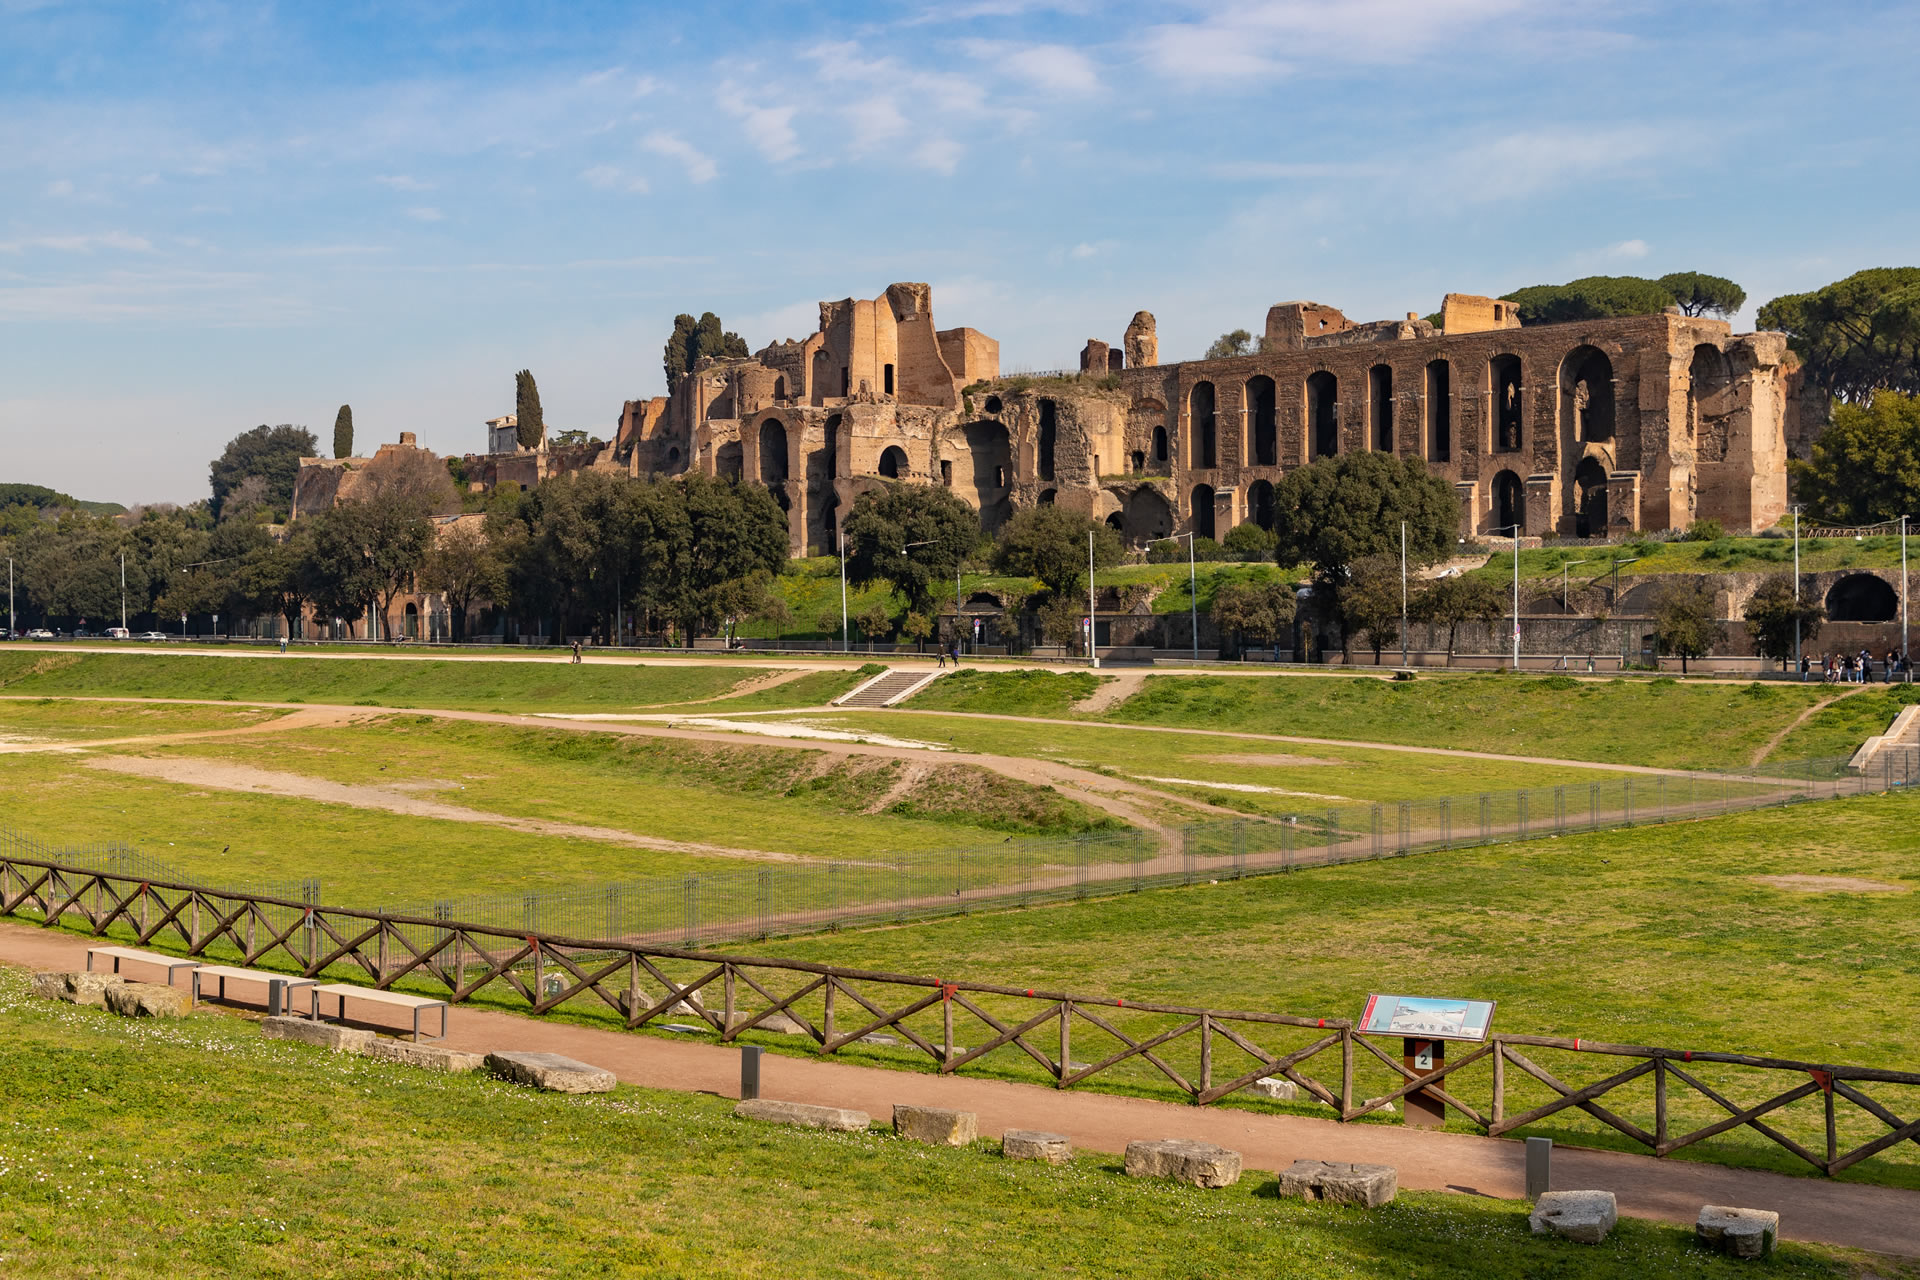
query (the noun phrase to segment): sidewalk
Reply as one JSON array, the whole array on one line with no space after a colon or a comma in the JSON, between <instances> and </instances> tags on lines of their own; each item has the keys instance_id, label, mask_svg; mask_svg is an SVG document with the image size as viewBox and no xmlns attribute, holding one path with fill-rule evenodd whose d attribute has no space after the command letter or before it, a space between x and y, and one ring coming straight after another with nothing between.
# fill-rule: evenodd
<instances>
[{"instance_id":1,"label":"sidewalk","mask_svg":"<svg viewBox=\"0 0 1920 1280\"><path fill-rule=\"evenodd\" d=\"M1271 1116L956 1076L945 1077L767 1054L762 1061L762 1095L770 1098L863 1109L885 1123L895 1102L975 1111L985 1137L1018 1127L1065 1133L1079 1149L1119 1154L1131 1139L1181 1137L1213 1142L1240 1151L1249 1170L1278 1171L1298 1158L1385 1163L1398 1168L1400 1187L1520 1199L1524 1189L1524 1144L1511 1140L1292 1116ZM1783 1238L1920 1257L1920 1192L1853 1184L1563 1146L1552 1158L1555 1189L1611 1189L1623 1214L1691 1226L1703 1203L1778 1210ZM479 1052L508 1049L556 1052L612 1070L625 1084L737 1097L740 1055L738 1049L582 1027L462 1007L451 1012L447 1047ZM38 969L83 969L88 940L8 922L0 924L0 962Z\"/></svg>"}]
</instances>

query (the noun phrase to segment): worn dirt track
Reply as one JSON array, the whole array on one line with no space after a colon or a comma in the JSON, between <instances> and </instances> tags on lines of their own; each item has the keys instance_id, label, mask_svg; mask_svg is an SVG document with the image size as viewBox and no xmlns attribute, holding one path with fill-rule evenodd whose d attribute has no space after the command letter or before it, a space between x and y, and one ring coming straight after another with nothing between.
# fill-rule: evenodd
<instances>
[{"instance_id":1,"label":"worn dirt track","mask_svg":"<svg viewBox=\"0 0 1920 1280\"><path fill-rule=\"evenodd\" d=\"M1248 1170L1276 1171L1301 1158L1392 1164L1403 1188L1517 1199L1524 1194L1524 1145L1518 1141L1412 1129L1390 1124L1345 1124L1310 1117L1262 1115L1031 1085L858 1066L829 1059L767 1055L762 1062L762 1096L865 1110L884 1123L897 1103L955 1108L977 1112L983 1137L1022 1127L1064 1133L1082 1150L1118 1154L1134 1139L1178 1137L1214 1142L1242 1152ZM1920 1192L1564 1146L1553 1153L1555 1187L1612 1190L1624 1215L1690 1225L1704 1203L1779 1210L1784 1238L1920 1257ZM608 1069L629 1085L737 1097L740 1053L728 1047L585 1027L463 1007L450 1013L447 1046L470 1051L525 1050L561 1053ZM87 940L8 922L0 925L0 962L41 969L83 970Z\"/></svg>"}]
</instances>

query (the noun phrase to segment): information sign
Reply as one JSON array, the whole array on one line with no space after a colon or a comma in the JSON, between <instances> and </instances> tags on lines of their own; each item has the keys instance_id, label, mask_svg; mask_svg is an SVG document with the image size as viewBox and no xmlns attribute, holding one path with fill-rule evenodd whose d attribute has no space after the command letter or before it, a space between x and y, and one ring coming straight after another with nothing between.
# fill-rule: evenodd
<instances>
[{"instance_id":1,"label":"information sign","mask_svg":"<svg viewBox=\"0 0 1920 1280\"><path fill-rule=\"evenodd\" d=\"M1364 1034L1394 1035L1435 1040L1485 1041L1495 1007L1495 1002L1465 999L1421 997L1387 994L1374 994L1369 997L1357 1030Z\"/></svg>"}]
</instances>

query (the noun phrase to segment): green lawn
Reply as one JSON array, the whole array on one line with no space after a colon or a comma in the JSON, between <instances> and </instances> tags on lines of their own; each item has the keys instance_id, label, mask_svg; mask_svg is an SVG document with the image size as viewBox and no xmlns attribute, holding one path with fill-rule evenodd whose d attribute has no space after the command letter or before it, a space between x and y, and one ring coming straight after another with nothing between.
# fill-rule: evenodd
<instances>
[{"instance_id":1,"label":"green lawn","mask_svg":"<svg viewBox=\"0 0 1920 1280\"><path fill-rule=\"evenodd\" d=\"M1564 565L1575 590L1593 580L1610 581L1613 558L1636 560L1620 567L1621 577L1683 573L1792 573L1794 543L1790 537L1725 538L1705 542L1663 542L1646 537L1619 544L1530 549L1521 551L1521 577L1545 588L1549 579L1557 597ZM1898 569L1902 559L1898 533L1859 539L1803 537L1800 544L1801 573L1815 573L1841 569ZM1512 580L1511 543L1505 550L1496 538L1486 548L1492 553L1485 567L1474 572L1503 581Z\"/></svg>"},{"instance_id":2,"label":"green lawn","mask_svg":"<svg viewBox=\"0 0 1920 1280\"><path fill-rule=\"evenodd\" d=\"M51 698L17 699L0 697L0 742L59 742L244 728L280 717L287 713L264 708L100 702Z\"/></svg>"},{"instance_id":3,"label":"green lawn","mask_svg":"<svg viewBox=\"0 0 1920 1280\"><path fill-rule=\"evenodd\" d=\"M911 709L1057 717L1064 715L1110 679L1085 671L1053 672L1042 670L1000 671L966 668L941 677L906 703Z\"/></svg>"},{"instance_id":4,"label":"green lawn","mask_svg":"<svg viewBox=\"0 0 1920 1280\"><path fill-rule=\"evenodd\" d=\"M1272 1199L1272 1176L1254 1171L1229 1190L1210 1191L1124 1178L1111 1155L1084 1154L1063 1169L1002 1161L990 1140L960 1151L913 1145L884 1133L830 1136L733 1120L727 1100L636 1089L583 1098L541 1094L479 1077L447 1076L260 1039L240 1016L204 1011L181 1023L141 1022L25 998L22 974L0 970L0 1090L8 1099L9 1140L0 1149L0 1266L9 1276L518 1277L573 1275L675 1277L905 1276L958 1280L1038 1273L1144 1278L1233 1276L1594 1280L1679 1274L1732 1277L1755 1269L1700 1251L1687 1228L1624 1220L1607 1244L1591 1247L1529 1236L1525 1204L1443 1193L1403 1193L1395 1204L1373 1212ZM1814 1246L1785 1245L1763 1271L1792 1278L1912 1277L1911 1264Z\"/></svg>"}]
</instances>

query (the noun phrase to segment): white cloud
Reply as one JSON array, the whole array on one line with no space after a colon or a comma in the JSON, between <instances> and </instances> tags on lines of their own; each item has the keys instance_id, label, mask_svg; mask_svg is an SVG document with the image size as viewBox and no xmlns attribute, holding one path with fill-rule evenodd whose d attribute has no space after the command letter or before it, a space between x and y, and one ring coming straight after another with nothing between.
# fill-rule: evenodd
<instances>
[{"instance_id":1,"label":"white cloud","mask_svg":"<svg viewBox=\"0 0 1920 1280\"><path fill-rule=\"evenodd\" d=\"M582 172L580 177L591 186L600 190L620 190L643 194L651 190L645 178L627 173L615 166L603 164L594 166Z\"/></svg>"},{"instance_id":2,"label":"white cloud","mask_svg":"<svg viewBox=\"0 0 1920 1280\"><path fill-rule=\"evenodd\" d=\"M407 216L421 222L433 223L445 220L446 215L439 208L428 206L417 206L406 210Z\"/></svg>"},{"instance_id":3,"label":"white cloud","mask_svg":"<svg viewBox=\"0 0 1920 1280\"><path fill-rule=\"evenodd\" d=\"M1638 259L1646 257L1649 252L1649 245L1645 240L1636 238L1623 241L1608 247L1605 252L1608 257L1626 259Z\"/></svg>"},{"instance_id":4,"label":"white cloud","mask_svg":"<svg viewBox=\"0 0 1920 1280\"><path fill-rule=\"evenodd\" d=\"M1001 56L1000 63L1009 74L1024 83L1050 93L1065 95L1082 95L1097 92L1100 87L1099 77L1092 62L1078 50L1063 45L1042 45L1016 49Z\"/></svg>"},{"instance_id":5,"label":"white cloud","mask_svg":"<svg viewBox=\"0 0 1920 1280\"><path fill-rule=\"evenodd\" d=\"M851 127L850 148L856 153L867 151L908 133L909 123L891 96L882 94L849 104L841 110Z\"/></svg>"},{"instance_id":6,"label":"white cloud","mask_svg":"<svg viewBox=\"0 0 1920 1280\"><path fill-rule=\"evenodd\" d=\"M793 123L797 110L793 105L759 106L750 101L737 84L730 81L721 86L718 102L722 109L740 121L748 141L770 161L780 163L795 158L801 150Z\"/></svg>"},{"instance_id":7,"label":"white cloud","mask_svg":"<svg viewBox=\"0 0 1920 1280\"><path fill-rule=\"evenodd\" d=\"M0 252L18 253L28 249L45 249L63 252L90 253L102 249L144 253L153 252L153 245L147 238L122 231L112 231L103 233L42 236L13 241L0 242Z\"/></svg>"},{"instance_id":8,"label":"white cloud","mask_svg":"<svg viewBox=\"0 0 1920 1280\"><path fill-rule=\"evenodd\" d=\"M690 182L702 185L718 176L718 168L713 159L676 135L665 131L654 131L641 140L641 145L645 150L681 162L685 168Z\"/></svg>"},{"instance_id":9,"label":"white cloud","mask_svg":"<svg viewBox=\"0 0 1920 1280\"><path fill-rule=\"evenodd\" d=\"M965 149L962 145L948 138L936 136L927 140L914 150L912 156L914 163L924 168L946 175L953 174Z\"/></svg>"},{"instance_id":10,"label":"white cloud","mask_svg":"<svg viewBox=\"0 0 1920 1280\"><path fill-rule=\"evenodd\" d=\"M374 181L393 190L409 192L421 192L432 190L435 184L404 174L376 175Z\"/></svg>"},{"instance_id":11,"label":"white cloud","mask_svg":"<svg viewBox=\"0 0 1920 1280\"><path fill-rule=\"evenodd\" d=\"M50 183L46 189L46 196L58 198L68 197L74 194L74 185L70 180L62 179Z\"/></svg>"},{"instance_id":12,"label":"white cloud","mask_svg":"<svg viewBox=\"0 0 1920 1280\"><path fill-rule=\"evenodd\" d=\"M1073 247L1069 252L1069 256L1078 260L1082 260L1094 257L1099 251L1097 247L1089 243L1081 242Z\"/></svg>"}]
</instances>

